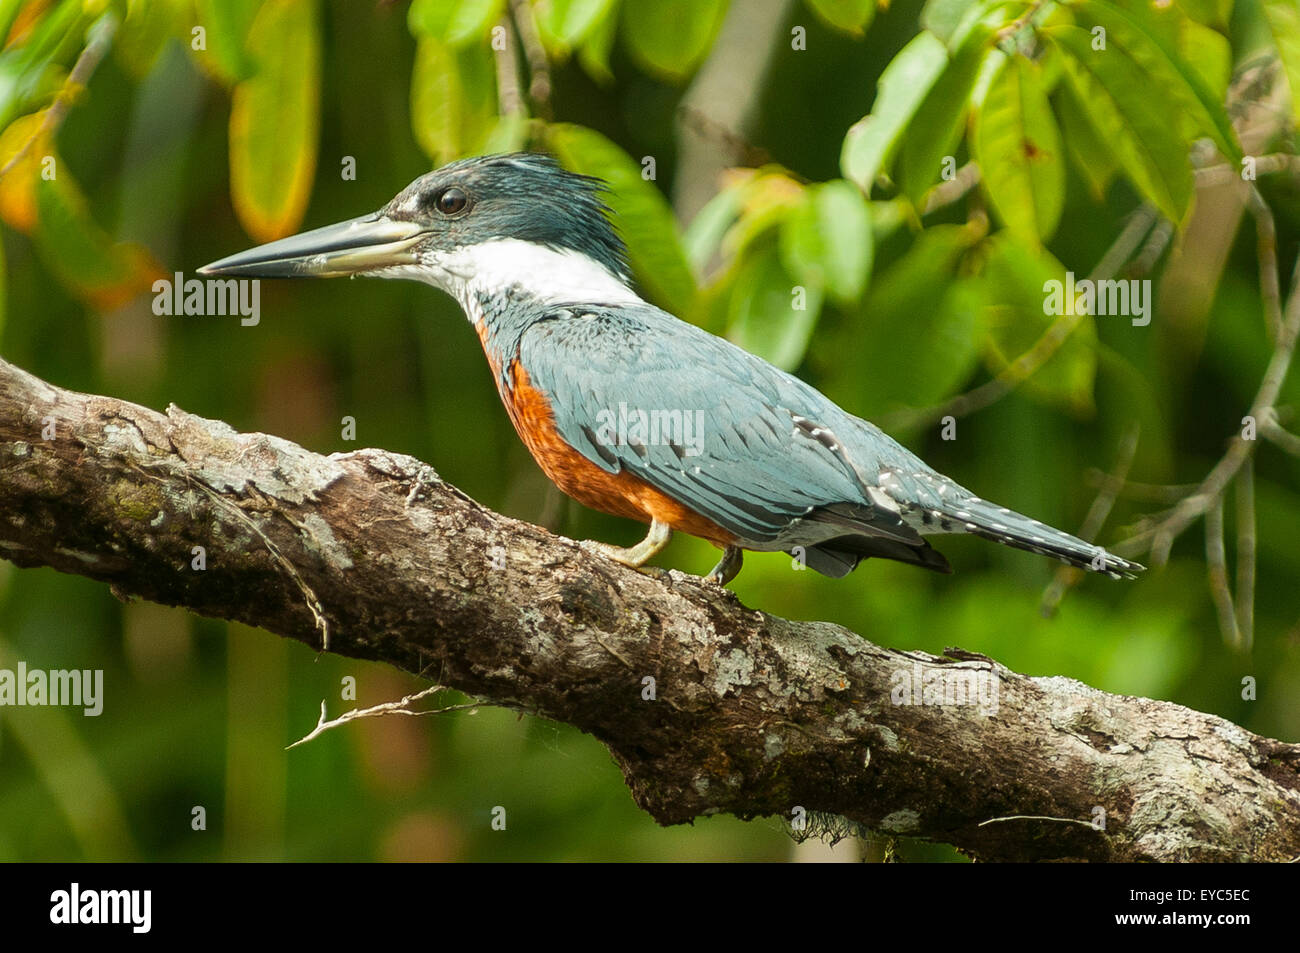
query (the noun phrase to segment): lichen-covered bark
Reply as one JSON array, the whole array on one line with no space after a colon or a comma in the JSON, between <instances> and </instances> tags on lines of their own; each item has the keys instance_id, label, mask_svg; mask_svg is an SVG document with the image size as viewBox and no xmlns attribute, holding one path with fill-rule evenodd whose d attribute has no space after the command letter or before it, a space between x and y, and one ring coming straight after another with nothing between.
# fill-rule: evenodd
<instances>
[{"instance_id":1,"label":"lichen-covered bark","mask_svg":"<svg viewBox=\"0 0 1300 953\"><path fill-rule=\"evenodd\" d=\"M1164 702L1106 694L1066 678L1026 678L982 657L957 652L942 658L881 648L834 624L786 621L746 608L730 592L678 572L656 578L623 568L537 527L488 512L413 458L373 449L322 457L276 437L243 433L172 407L164 414L113 399L65 392L0 360L0 555L22 566L44 565L111 583L115 591L255 625L348 656L381 660L496 703L576 725L604 742L620 763L635 800L663 824L680 823L710 812L791 817L795 809L839 814L873 829L949 842L982 859L1200 860L1287 860L1300 854L1300 747L1262 738L1223 720ZM927 676L982 672L997 704L897 705L890 699L901 673ZM193 569L195 546L204 547L206 569Z\"/></svg>"}]
</instances>

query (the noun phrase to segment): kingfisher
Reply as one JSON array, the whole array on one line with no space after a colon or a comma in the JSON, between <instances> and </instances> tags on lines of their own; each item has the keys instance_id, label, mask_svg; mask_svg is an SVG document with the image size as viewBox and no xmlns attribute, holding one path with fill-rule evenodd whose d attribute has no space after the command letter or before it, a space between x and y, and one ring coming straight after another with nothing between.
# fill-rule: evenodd
<instances>
[{"instance_id":1,"label":"kingfisher","mask_svg":"<svg viewBox=\"0 0 1300 953\"><path fill-rule=\"evenodd\" d=\"M926 537L967 533L1117 578L1132 578L1145 567L978 496L933 469L873 424L844 410L809 384L733 344L652 305L634 290L624 244L615 230L603 180L567 171L544 153L510 153L456 160L416 179L379 211L252 248L198 269L203 275L261 278L368 276L421 280L457 300L477 334L508 416L539 467L562 491L590 508L649 524L644 540L627 548L591 541L582 544L625 566L640 568L667 546L674 529L710 541L723 551L707 578L724 586L741 570L743 551L784 551L823 575L842 578L871 556L949 573L952 567Z\"/></svg>"}]
</instances>

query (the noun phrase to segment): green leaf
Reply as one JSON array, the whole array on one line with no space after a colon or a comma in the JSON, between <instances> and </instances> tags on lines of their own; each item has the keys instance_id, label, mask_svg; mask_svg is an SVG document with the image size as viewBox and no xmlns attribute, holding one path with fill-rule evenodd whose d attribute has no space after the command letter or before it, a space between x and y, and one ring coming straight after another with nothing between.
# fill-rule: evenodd
<instances>
[{"instance_id":1,"label":"green leaf","mask_svg":"<svg viewBox=\"0 0 1300 953\"><path fill-rule=\"evenodd\" d=\"M317 4L312 0L267 0L257 15L249 35L248 51L255 68L252 75L235 86L230 121L230 172L233 203L244 229L258 241L267 242L291 233L301 224L313 181L318 146L321 44Z\"/></svg>"},{"instance_id":2,"label":"green leaf","mask_svg":"<svg viewBox=\"0 0 1300 953\"><path fill-rule=\"evenodd\" d=\"M655 0L655 2L630 2L624 6L622 20L623 36L634 59L646 70L672 82L678 82L688 77L708 53L726 14L729 0Z\"/></svg>"},{"instance_id":3,"label":"green leaf","mask_svg":"<svg viewBox=\"0 0 1300 953\"><path fill-rule=\"evenodd\" d=\"M1031 242L1048 241L1058 225L1064 201L1064 165L1061 142L1042 82L1041 67L1020 55L1010 56L994 77L981 105L975 111L971 141L973 153L981 171L981 186L1003 222L1014 233Z\"/></svg>"},{"instance_id":4,"label":"green leaf","mask_svg":"<svg viewBox=\"0 0 1300 953\"><path fill-rule=\"evenodd\" d=\"M1186 19L1182 22L1179 40L1179 55L1196 70L1207 88L1217 101L1224 102L1232 72L1232 53L1230 41L1222 34L1191 19Z\"/></svg>"},{"instance_id":5,"label":"green leaf","mask_svg":"<svg viewBox=\"0 0 1300 953\"><path fill-rule=\"evenodd\" d=\"M872 21L875 11L875 0L808 0L808 4L818 18L833 28L856 35L861 34Z\"/></svg>"},{"instance_id":6,"label":"green leaf","mask_svg":"<svg viewBox=\"0 0 1300 953\"><path fill-rule=\"evenodd\" d=\"M946 157L953 156L964 129L971 94L983 62L988 54L991 31L986 28L972 29L922 103L910 125L899 161L898 178L903 191L918 206L926 191L940 178Z\"/></svg>"},{"instance_id":7,"label":"green leaf","mask_svg":"<svg viewBox=\"0 0 1300 953\"><path fill-rule=\"evenodd\" d=\"M871 112L848 130L842 146L840 165L843 176L868 194L878 175L888 164L899 144L901 138L925 97L948 63L947 51L943 43L930 33L921 33L906 45L894 58L880 76L876 98Z\"/></svg>"},{"instance_id":8,"label":"green leaf","mask_svg":"<svg viewBox=\"0 0 1300 953\"><path fill-rule=\"evenodd\" d=\"M950 41L970 6L970 0L928 0L921 11L920 20L921 26L934 34L946 43Z\"/></svg>"},{"instance_id":9,"label":"green leaf","mask_svg":"<svg viewBox=\"0 0 1300 953\"><path fill-rule=\"evenodd\" d=\"M766 172L755 175L747 181L740 194L743 202L740 217L723 238L722 254L742 258L750 245L766 237L771 230L780 226L795 207L801 203L805 194L805 187L781 172Z\"/></svg>"},{"instance_id":10,"label":"green leaf","mask_svg":"<svg viewBox=\"0 0 1300 953\"><path fill-rule=\"evenodd\" d=\"M872 262L872 231L867 202L858 188L845 180L835 180L809 189L802 204L795 207L782 225L780 236L780 254L786 271L797 278L801 284L823 287L842 305L856 302L865 288Z\"/></svg>"},{"instance_id":11,"label":"green leaf","mask_svg":"<svg viewBox=\"0 0 1300 953\"><path fill-rule=\"evenodd\" d=\"M699 210L683 234L682 242L686 256L696 274L702 274L720 248L723 238L741 214L744 198L744 191L750 182L744 182L724 187Z\"/></svg>"},{"instance_id":12,"label":"green leaf","mask_svg":"<svg viewBox=\"0 0 1300 953\"><path fill-rule=\"evenodd\" d=\"M1181 0L1180 6L1191 20L1213 28L1226 30L1229 26L1233 8L1234 0Z\"/></svg>"},{"instance_id":13,"label":"green leaf","mask_svg":"<svg viewBox=\"0 0 1300 953\"><path fill-rule=\"evenodd\" d=\"M408 28L417 39L440 40L457 48L486 36L491 27L500 20L504 7L504 0L414 0L408 11Z\"/></svg>"},{"instance_id":14,"label":"green leaf","mask_svg":"<svg viewBox=\"0 0 1300 953\"><path fill-rule=\"evenodd\" d=\"M540 33L548 49L557 52L566 52L584 42L603 18L612 17L615 0L550 0L534 8Z\"/></svg>"},{"instance_id":15,"label":"green leaf","mask_svg":"<svg viewBox=\"0 0 1300 953\"><path fill-rule=\"evenodd\" d=\"M803 358L821 310L822 292L815 286L802 286L785 271L774 241L754 246L737 271L728 306L727 337L741 347L786 370L795 368Z\"/></svg>"},{"instance_id":16,"label":"green leaf","mask_svg":"<svg viewBox=\"0 0 1300 953\"><path fill-rule=\"evenodd\" d=\"M965 42L968 31L981 21L996 7L1004 8L1003 15L998 18L1004 22L1010 22L1030 5L1026 0L954 0L928 0L921 12L921 26L934 34L952 49L956 49Z\"/></svg>"},{"instance_id":17,"label":"green leaf","mask_svg":"<svg viewBox=\"0 0 1300 953\"><path fill-rule=\"evenodd\" d=\"M1008 233L991 238L983 274L992 304L983 311L982 320L986 335L986 353L993 372L1000 373L1033 348L1058 319L1076 323L1050 359L1019 385L1025 393L1083 418L1094 413L1094 387L1097 363L1097 342L1094 318L1089 315L1058 316L1045 313L1048 295L1044 288L1048 281L1066 282L1066 268L1046 250L1021 243Z\"/></svg>"},{"instance_id":18,"label":"green leaf","mask_svg":"<svg viewBox=\"0 0 1300 953\"><path fill-rule=\"evenodd\" d=\"M479 151L486 154L506 153L520 151L528 141L529 118L520 114L509 114L496 118L489 133L481 142Z\"/></svg>"},{"instance_id":19,"label":"green leaf","mask_svg":"<svg viewBox=\"0 0 1300 953\"><path fill-rule=\"evenodd\" d=\"M666 309L678 315L690 314L696 292L695 281L678 236L672 211L662 193L650 182L642 178L642 167L618 146L598 132L577 125L553 124L547 128L547 142L561 163L570 170L604 179L611 188L606 197L628 245L630 264L649 296Z\"/></svg>"},{"instance_id":20,"label":"green leaf","mask_svg":"<svg viewBox=\"0 0 1300 953\"><path fill-rule=\"evenodd\" d=\"M862 411L869 415L903 406L920 407L935 403L966 382L978 361L979 336L976 332L976 312L970 297L980 290L968 280L954 277L959 262L977 238L977 231L964 225L934 225L921 232L907 252L874 280L852 334L862 351L858 361L849 361L852 377L843 387L857 391Z\"/></svg>"},{"instance_id":21,"label":"green leaf","mask_svg":"<svg viewBox=\"0 0 1300 953\"><path fill-rule=\"evenodd\" d=\"M458 49L437 40L423 38L418 41L411 91L412 130L417 143L435 165L476 152L498 128L495 65L492 52L486 44L476 44Z\"/></svg>"},{"instance_id":22,"label":"green leaf","mask_svg":"<svg viewBox=\"0 0 1300 953\"><path fill-rule=\"evenodd\" d=\"M614 5L605 17L597 20L589 35L578 49L578 60L585 72L598 83L606 86L615 80L610 67L610 56L617 32L618 16L617 6L618 0L614 0Z\"/></svg>"},{"instance_id":23,"label":"green leaf","mask_svg":"<svg viewBox=\"0 0 1300 953\"><path fill-rule=\"evenodd\" d=\"M1093 35L1077 26L1061 25L1042 31L1062 50L1066 75L1101 139L1111 145L1127 175L1139 192L1173 222L1181 222L1189 207L1194 185L1188 144L1169 118L1169 105L1154 98L1147 75L1115 44L1102 51L1092 49Z\"/></svg>"},{"instance_id":24,"label":"green leaf","mask_svg":"<svg viewBox=\"0 0 1300 953\"><path fill-rule=\"evenodd\" d=\"M1186 115L1198 133L1209 136L1228 159L1239 161L1242 154L1235 132L1220 98L1211 91L1197 71L1184 60L1162 34L1177 24L1178 20L1152 21L1155 14L1137 13L1105 0L1085 0L1078 7L1084 23L1105 27L1108 45L1120 46L1145 76L1144 92L1156 91L1172 99L1176 114ZM1167 15L1174 16L1179 12L1172 10Z\"/></svg>"},{"instance_id":25,"label":"green leaf","mask_svg":"<svg viewBox=\"0 0 1300 953\"><path fill-rule=\"evenodd\" d=\"M246 41L259 10L261 0L195 0L195 13L198 25L203 27L206 50L194 51L194 55L205 70L227 84L232 85L251 76L255 66L245 51Z\"/></svg>"},{"instance_id":26,"label":"green leaf","mask_svg":"<svg viewBox=\"0 0 1300 953\"><path fill-rule=\"evenodd\" d=\"M143 79L151 71L163 48L180 29L182 21L176 0L133 0L128 4L126 16L115 39L114 54L135 80Z\"/></svg>"},{"instance_id":27,"label":"green leaf","mask_svg":"<svg viewBox=\"0 0 1300 953\"><path fill-rule=\"evenodd\" d=\"M1094 199L1101 202L1120 167L1112 146L1099 135L1078 99L1073 85L1069 82L1058 85L1053 95L1053 101L1061 127L1063 141L1076 168L1085 180Z\"/></svg>"},{"instance_id":28,"label":"green leaf","mask_svg":"<svg viewBox=\"0 0 1300 953\"><path fill-rule=\"evenodd\" d=\"M1300 124L1300 5L1294 0L1261 0L1264 15L1271 31L1290 87L1292 112L1296 122Z\"/></svg>"}]
</instances>

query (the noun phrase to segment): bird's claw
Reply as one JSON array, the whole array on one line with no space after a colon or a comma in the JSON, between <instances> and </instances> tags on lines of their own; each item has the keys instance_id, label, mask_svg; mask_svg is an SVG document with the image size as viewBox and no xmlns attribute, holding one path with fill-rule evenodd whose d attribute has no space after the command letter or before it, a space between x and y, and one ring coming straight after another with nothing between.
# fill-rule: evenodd
<instances>
[{"instance_id":1,"label":"bird's claw","mask_svg":"<svg viewBox=\"0 0 1300 953\"><path fill-rule=\"evenodd\" d=\"M637 563L631 556L629 550L609 544L593 540L583 540L578 542L582 549L590 553L598 555L648 576L663 581L668 576L668 571L661 568Z\"/></svg>"}]
</instances>

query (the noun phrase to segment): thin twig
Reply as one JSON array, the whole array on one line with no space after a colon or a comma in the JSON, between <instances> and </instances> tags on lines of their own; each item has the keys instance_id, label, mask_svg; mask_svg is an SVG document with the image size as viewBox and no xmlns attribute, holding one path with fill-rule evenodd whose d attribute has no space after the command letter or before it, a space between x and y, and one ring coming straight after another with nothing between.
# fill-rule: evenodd
<instances>
[{"instance_id":1,"label":"thin twig","mask_svg":"<svg viewBox=\"0 0 1300 953\"><path fill-rule=\"evenodd\" d=\"M954 177L950 180L939 183L928 191L923 198L921 205L921 214L924 215L951 204L966 194L980 182L980 171L977 163L969 162L956 171Z\"/></svg>"},{"instance_id":2,"label":"thin twig","mask_svg":"<svg viewBox=\"0 0 1300 953\"><path fill-rule=\"evenodd\" d=\"M1159 223L1159 215L1153 206L1148 203L1143 203L1134 210L1120 234L1104 254L1089 277L1094 281L1107 279L1119 274L1150 232Z\"/></svg>"},{"instance_id":3,"label":"thin twig","mask_svg":"<svg viewBox=\"0 0 1300 953\"><path fill-rule=\"evenodd\" d=\"M1256 446L1257 440L1246 440L1238 433L1232 439L1227 452L1199 485L1194 493L1183 500L1167 514L1154 520L1151 525L1121 544L1126 547L1138 546L1138 551L1149 544L1153 562L1158 566L1166 562L1174 539L1214 505ZM1256 421L1271 420L1276 400L1290 367L1300 329L1300 259L1298 259L1291 283L1292 290L1287 306L1284 324L1280 330L1274 351L1251 406L1250 414Z\"/></svg>"},{"instance_id":4,"label":"thin twig","mask_svg":"<svg viewBox=\"0 0 1300 953\"><path fill-rule=\"evenodd\" d=\"M1264 175L1280 173L1300 174L1300 156L1279 153L1254 157L1254 171L1256 175ZM1229 163L1197 169L1195 173L1195 180L1197 189L1224 185L1242 178L1243 169L1235 167Z\"/></svg>"},{"instance_id":5,"label":"thin twig","mask_svg":"<svg viewBox=\"0 0 1300 953\"><path fill-rule=\"evenodd\" d=\"M510 7L520 43L529 67L530 79L528 94L539 116L548 121L552 118L551 100L552 88L548 58L534 20L531 6L527 0L510 0Z\"/></svg>"},{"instance_id":6,"label":"thin twig","mask_svg":"<svg viewBox=\"0 0 1300 953\"><path fill-rule=\"evenodd\" d=\"M1091 822L1073 818L1064 818L1036 815L1016 815L988 819L982 822L977 826L982 827L995 823L1014 821L1031 820L1061 823L1078 824L1096 830L1096 826Z\"/></svg>"},{"instance_id":7,"label":"thin twig","mask_svg":"<svg viewBox=\"0 0 1300 953\"><path fill-rule=\"evenodd\" d=\"M1206 555L1209 587L1215 606L1221 632L1226 645L1236 646L1241 643L1233 597L1228 584L1224 538L1223 499L1218 495L1205 513L1205 533Z\"/></svg>"},{"instance_id":8,"label":"thin twig","mask_svg":"<svg viewBox=\"0 0 1300 953\"><path fill-rule=\"evenodd\" d=\"M502 24L506 35L506 48L498 52L495 58L498 102L498 111L501 116L526 115L524 105L517 60L518 45L516 33L509 17L505 17Z\"/></svg>"},{"instance_id":9,"label":"thin twig","mask_svg":"<svg viewBox=\"0 0 1300 953\"><path fill-rule=\"evenodd\" d=\"M287 746L287 750L310 741L327 731L357 719L387 715L396 715L419 716L434 715L463 710L472 710L484 707L485 702L472 702L428 710L414 710L409 706L435 693L449 690L443 685L434 685L417 693L405 696L400 701L383 703L364 709L353 709L334 719L326 720L326 701L321 701L321 712L316 727L305 736Z\"/></svg>"},{"instance_id":10,"label":"thin twig","mask_svg":"<svg viewBox=\"0 0 1300 953\"><path fill-rule=\"evenodd\" d=\"M1140 251L1133 260L1126 274L1131 278L1139 278L1150 273L1168 245L1175 232L1173 224L1166 219L1156 221Z\"/></svg>"},{"instance_id":11,"label":"thin twig","mask_svg":"<svg viewBox=\"0 0 1300 953\"><path fill-rule=\"evenodd\" d=\"M1295 435L1284 429L1274 420L1270 420L1260 425L1259 433L1291 455L1300 456L1300 436Z\"/></svg>"},{"instance_id":12,"label":"thin twig","mask_svg":"<svg viewBox=\"0 0 1300 953\"><path fill-rule=\"evenodd\" d=\"M1153 503L1173 504L1195 491L1199 484L1155 484L1132 481L1125 481L1118 494L1124 498ZM1090 468L1085 475L1086 482L1094 488L1101 488L1111 479L1111 475L1096 468Z\"/></svg>"},{"instance_id":13,"label":"thin twig","mask_svg":"<svg viewBox=\"0 0 1300 953\"><path fill-rule=\"evenodd\" d=\"M1252 458L1246 458L1236 483L1237 561L1236 618L1239 641L1234 647L1244 652L1249 652L1253 646L1254 607L1257 548L1254 475Z\"/></svg>"},{"instance_id":14,"label":"thin twig","mask_svg":"<svg viewBox=\"0 0 1300 953\"><path fill-rule=\"evenodd\" d=\"M1265 325L1269 341L1275 342L1282 323L1282 309L1279 273L1277 260L1276 229L1273 215L1256 186L1251 186L1246 203L1256 223L1257 243L1257 255L1259 259L1260 292L1264 302Z\"/></svg>"}]
</instances>

